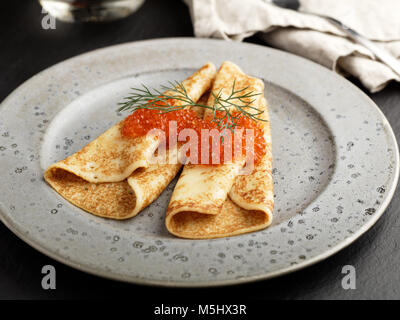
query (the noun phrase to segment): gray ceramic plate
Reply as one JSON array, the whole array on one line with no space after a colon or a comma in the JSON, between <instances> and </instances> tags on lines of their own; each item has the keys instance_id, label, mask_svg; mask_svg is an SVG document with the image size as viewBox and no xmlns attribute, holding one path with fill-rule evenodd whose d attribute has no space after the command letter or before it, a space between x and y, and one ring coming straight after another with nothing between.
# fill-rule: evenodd
<instances>
[{"instance_id":1,"label":"gray ceramic plate","mask_svg":"<svg viewBox=\"0 0 400 320\"><path fill-rule=\"evenodd\" d=\"M137 283L171 286L203 286L231 284L273 277L299 269L326 258L352 242L373 225L385 210L394 192L399 175L399 158L397 144L389 123L373 102L352 84L321 66L287 53L256 45L218 41L180 38L130 43L98 50L73 58L47 69L23 84L2 103L0 111L0 197L1 219L14 233L38 250L72 267L105 277ZM208 60L218 65L225 60L230 60L241 66L246 73L264 79L266 83L265 93L270 107L274 154L275 208L273 225L265 230L235 237L210 240L183 240L170 235L164 227L164 214L174 183L170 185L155 202L136 217L127 221L112 221L93 216L68 203L44 182L42 175L46 167L78 150L124 116L116 113L116 105L128 92L130 87L145 84L156 87L170 80L182 80Z\"/></svg>"}]
</instances>

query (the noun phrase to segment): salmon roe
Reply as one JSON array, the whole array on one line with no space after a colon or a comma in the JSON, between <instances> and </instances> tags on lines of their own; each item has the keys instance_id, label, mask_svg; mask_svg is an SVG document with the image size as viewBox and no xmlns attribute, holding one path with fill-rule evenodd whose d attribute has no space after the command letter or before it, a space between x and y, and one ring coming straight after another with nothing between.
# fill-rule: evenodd
<instances>
[{"instance_id":1,"label":"salmon roe","mask_svg":"<svg viewBox=\"0 0 400 320\"><path fill-rule=\"evenodd\" d=\"M239 156L246 157L247 161L253 159L255 163L259 162L261 158L265 153L266 143L263 133L263 129L258 122L243 116L236 120L236 125L234 133L229 140L229 136L224 136L223 140L219 139L223 136L224 129L218 128L218 124L212 120L212 115L203 119L198 117L197 113L193 110L188 109L184 109L173 111L166 113L161 113L160 110L138 109L125 119L122 128L122 134L126 137L136 137L146 135L150 130L155 129L161 130L165 136L167 146L169 145L170 135L170 129L169 127L173 120L176 125L176 131L177 137L185 129L191 129L195 131L198 137L197 141L198 163L203 164L217 164L224 163L226 149L231 158L234 158L235 150L239 150ZM202 133L204 129L209 130L218 130L218 139L219 148L213 148L217 142L208 135L208 145L203 143L207 140L202 139ZM205 144L207 148L204 151L209 153L206 162L203 161L201 151ZM225 113L217 112L216 117L221 119ZM248 138L246 129L254 129ZM190 157L190 149L186 157ZM246 140L250 143L247 148ZM236 112L234 116L239 115Z\"/></svg>"}]
</instances>

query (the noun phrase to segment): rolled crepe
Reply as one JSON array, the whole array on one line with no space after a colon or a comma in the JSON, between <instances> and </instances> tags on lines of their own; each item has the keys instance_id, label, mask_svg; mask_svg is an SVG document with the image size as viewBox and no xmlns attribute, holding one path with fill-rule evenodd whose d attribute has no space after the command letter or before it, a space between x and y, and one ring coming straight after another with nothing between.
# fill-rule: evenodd
<instances>
[{"instance_id":1,"label":"rolled crepe","mask_svg":"<svg viewBox=\"0 0 400 320\"><path fill-rule=\"evenodd\" d=\"M236 90L247 88L244 92L261 93L252 105L264 111L260 116L268 122L259 122L262 126L266 143L266 153L256 165L250 175L239 175L245 160L239 159L232 162L216 166L202 165L185 165L184 169L173 192L166 215L165 224L170 233L180 237L197 239L225 237L263 229L272 222L273 198L271 136L266 100L263 96L264 86L261 80L247 76L235 65L230 62L224 62L218 72L212 90L215 94L222 91L222 95L229 95L234 81ZM212 95L210 95L209 106L213 103Z\"/></svg>"},{"instance_id":2,"label":"rolled crepe","mask_svg":"<svg viewBox=\"0 0 400 320\"><path fill-rule=\"evenodd\" d=\"M158 137L149 135L134 138L126 137L121 134L122 121L105 132L82 149L69 157L50 166L44 173L45 180L62 196L73 204L95 215L116 219L126 219L134 216L156 199L179 171L181 167L181 163L173 164L151 163L151 159L160 143ZM198 101L203 94L210 88L216 73L215 67L212 63L208 63L181 83L186 90L188 96L194 101ZM176 105L182 102L176 101Z\"/></svg>"}]
</instances>

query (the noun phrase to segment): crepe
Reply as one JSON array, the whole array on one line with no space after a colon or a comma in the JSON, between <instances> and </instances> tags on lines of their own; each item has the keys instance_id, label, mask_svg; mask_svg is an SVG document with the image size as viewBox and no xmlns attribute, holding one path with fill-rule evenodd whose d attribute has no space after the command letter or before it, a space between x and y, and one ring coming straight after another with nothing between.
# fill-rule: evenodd
<instances>
[{"instance_id":1,"label":"crepe","mask_svg":"<svg viewBox=\"0 0 400 320\"><path fill-rule=\"evenodd\" d=\"M122 121L105 132L82 149L69 157L52 165L45 171L44 178L60 195L75 205L93 214L107 218L124 219L135 216L144 208L156 199L179 171L181 167L181 163L173 164L153 164L151 160L160 142L157 136L147 136L132 138L125 137L121 133ZM217 71L212 63L207 63L191 76L182 82L188 95L193 101L197 101L210 87Z\"/></svg>"},{"instance_id":2,"label":"crepe","mask_svg":"<svg viewBox=\"0 0 400 320\"><path fill-rule=\"evenodd\" d=\"M246 91L260 94L252 105L265 112L260 116L269 121L261 122L266 143L266 152L260 161L256 163L254 169L250 175L239 175L245 161L241 158L229 163L216 166L204 165L186 165L179 179L171 197L166 216L165 223L168 231L179 237L196 239L225 237L263 229L272 222L273 198L271 136L267 105L266 101L263 96L264 86L261 80L247 76L237 66L230 62L224 62L218 72L212 90L215 94L221 91L223 95L228 95L235 80L235 89L239 90L247 87ZM213 99L211 94L208 105L212 105Z\"/></svg>"}]
</instances>

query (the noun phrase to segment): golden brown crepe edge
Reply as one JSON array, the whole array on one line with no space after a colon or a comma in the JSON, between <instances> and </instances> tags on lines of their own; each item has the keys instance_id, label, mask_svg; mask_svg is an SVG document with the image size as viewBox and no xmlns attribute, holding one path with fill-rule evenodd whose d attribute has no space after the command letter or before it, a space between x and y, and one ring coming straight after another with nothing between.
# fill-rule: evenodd
<instances>
[{"instance_id":1,"label":"golden brown crepe edge","mask_svg":"<svg viewBox=\"0 0 400 320\"><path fill-rule=\"evenodd\" d=\"M210 208L199 203L196 203L194 207L191 202L184 205L175 205L171 207L169 205L167 212L165 222L167 228L169 232L179 237L194 239L202 239L226 237L261 230L267 227L272 223L274 202L273 199L273 184L271 185L272 199L268 203L258 204L247 203L234 193L228 192L226 202L230 202L251 214L260 214L265 217L264 222L247 228L238 228L237 230L227 233L216 233L205 235L201 235L195 236L181 232L177 232L173 227L174 223L173 219L175 219L182 215L194 216L198 214L213 215L218 214L215 207L212 211L208 211ZM265 110L265 115L267 122L264 126L265 135L267 143L267 153L272 166L271 141L271 134L267 104L263 93L259 104L262 105ZM241 69L230 62L227 62L229 66L241 71ZM272 169L268 172L272 180ZM263 82L260 79L249 77L250 78Z\"/></svg>"}]
</instances>

